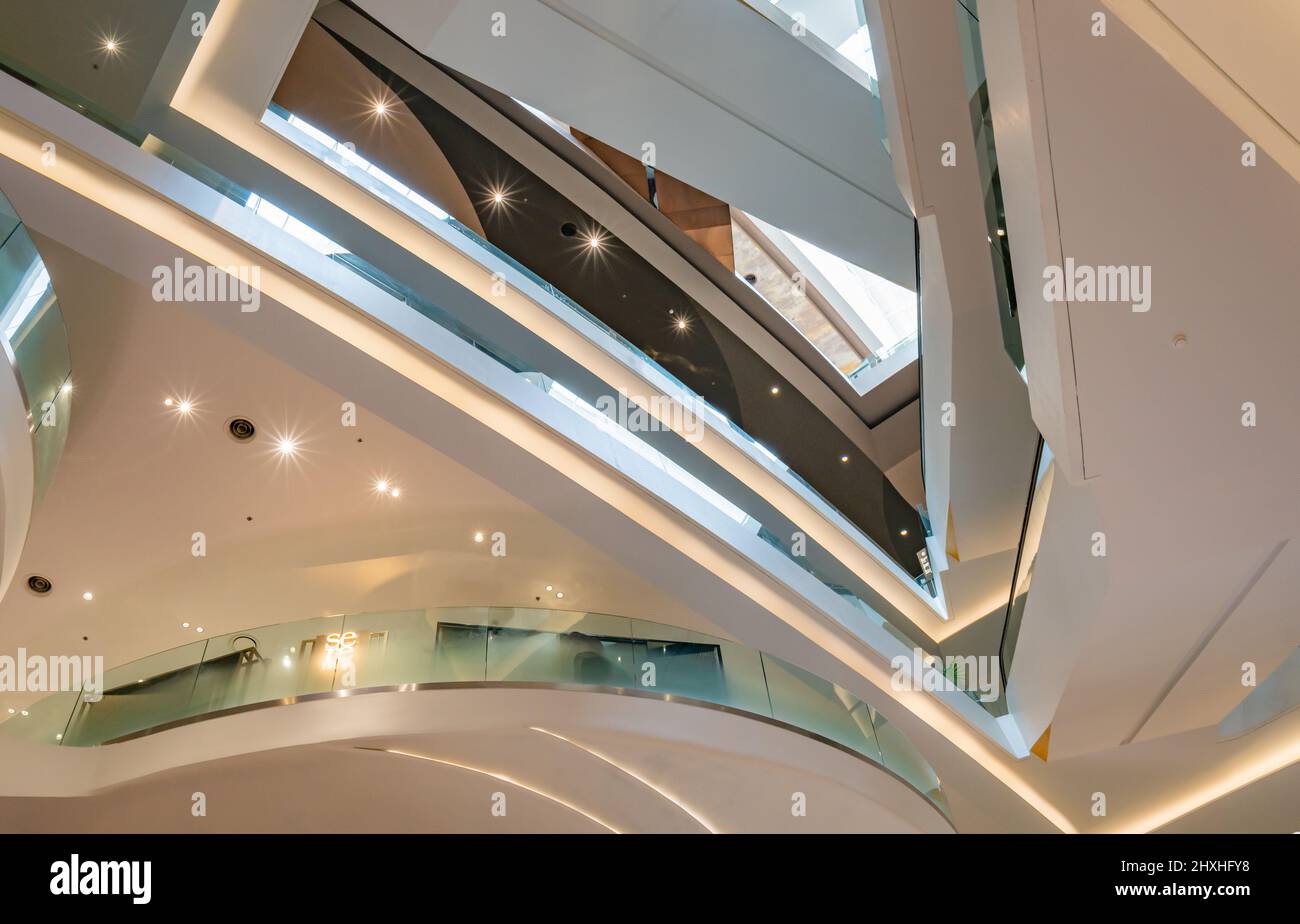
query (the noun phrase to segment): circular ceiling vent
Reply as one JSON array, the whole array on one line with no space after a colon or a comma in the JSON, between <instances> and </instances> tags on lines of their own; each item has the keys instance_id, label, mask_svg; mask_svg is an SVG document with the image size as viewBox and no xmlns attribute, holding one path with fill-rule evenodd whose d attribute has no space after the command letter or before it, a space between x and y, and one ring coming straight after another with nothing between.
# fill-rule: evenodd
<instances>
[{"instance_id":1,"label":"circular ceiling vent","mask_svg":"<svg viewBox=\"0 0 1300 924\"><path fill-rule=\"evenodd\" d=\"M27 578L27 587L33 593L40 596L48 595L52 589L52 581L42 575L34 574Z\"/></svg>"},{"instance_id":2,"label":"circular ceiling vent","mask_svg":"<svg viewBox=\"0 0 1300 924\"><path fill-rule=\"evenodd\" d=\"M573 222L566 222L561 225L560 230L561 234L566 237L573 237L577 235L578 231L577 225Z\"/></svg>"},{"instance_id":3,"label":"circular ceiling vent","mask_svg":"<svg viewBox=\"0 0 1300 924\"><path fill-rule=\"evenodd\" d=\"M252 440L256 433L256 428L252 421L243 417L234 417L228 421L227 426L228 431L231 437L239 442L247 442Z\"/></svg>"}]
</instances>

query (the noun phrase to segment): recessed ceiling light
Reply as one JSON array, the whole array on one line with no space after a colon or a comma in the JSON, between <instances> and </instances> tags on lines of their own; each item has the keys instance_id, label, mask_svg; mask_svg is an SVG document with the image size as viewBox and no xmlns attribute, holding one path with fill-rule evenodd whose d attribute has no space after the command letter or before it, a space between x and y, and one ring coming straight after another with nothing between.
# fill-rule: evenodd
<instances>
[{"instance_id":1,"label":"recessed ceiling light","mask_svg":"<svg viewBox=\"0 0 1300 924\"><path fill-rule=\"evenodd\" d=\"M480 531L474 533L473 537L473 541L477 543L482 543L484 540L484 534Z\"/></svg>"},{"instance_id":2,"label":"recessed ceiling light","mask_svg":"<svg viewBox=\"0 0 1300 924\"><path fill-rule=\"evenodd\" d=\"M83 593L83 600L88 601L93 600L94 596L91 591L87 591Z\"/></svg>"},{"instance_id":3,"label":"recessed ceiling light","mask_svg":"<svg viewBox=\"0 0 1300 924\"><path fill-rule=\"evenodd\" d=\"M597 230L587 233L585 241L587 247L592 250L597 250L601 248L604 242L603 236Z\"/></svg>"},{"instance_id":4,"label":"recessed ceiling light","mask_svg":"<svg viewBox=\"0 0 1300 924\"><path fill-rule=\"evenodd\" d=\"M13 708L8 708L8 713L12 715L16 713L16 710Z\"/></svg>"},{"instance_id":5,"label":"recessed ceiling light","mask_svg":"<svg viewBox=\"0 0 1300 924\"><path fill-rule=\"evenodd\" d=\"M172 407L174 403L172 398L168 397L163 402L166 407Z\"/></svg>"},{"instance_id":6,"label":"recessed ceiling light","mask_svg":"<svg viewBox=\"0 0 1300 924\"><path fill-rule=\"evenodd\" d=\"M372 104L372 111L376 116L383 117L387 116L390 110L390 104L388 100L384 99L379 99Z\"/></svg>"},{"instance_id":7,"label":"recessed ceiling light","mask_svg":"<svg viewBox=\"0 0 1300 924\"><path fill-rule=\"evenodd\" d=\"M187 415L191 413L193 409L193 403L187 399L182 399L177 406L178 411L183 415Z\"/></svg>"},{"instance_id":8,"label":"recessed ceiling light","mask_svg":"<svg viewBox=\"0 0 1300 924\"><path fill-rule=\"evenodd\" d=\"M545 589L547 592L551 592L553 590L553 586L551 585L546 585Z\"/></svg>"},{"instance_id":9,"label":"recessed ceiling light","mask_svg":"<svg viewBox=\"0 0 1300 924\"><path fill-rule=\"evenodd\" d=\"M116 36L108 35L101 38L100 46L102 51L108 54L113 55L117 54L121 48L121 42Z\"/></svg>"},{"instance_id":10,"label":"recessed ceiling light","mask_svg":"<svg viewBox=\"0 0 1300 924\"><path fill-rule=\"evenodd\" d=\"M198 633L202 633L205 631L203 626L199 626L194 630Z\"/></svg>"},{"instance_id":11,"label":"recessed ceiling light","mask_svg":"<svg viewBox=\"0 0 1300 924\"><path fill-rule=\"evenodd\" d=\"M390 491L390 496L396 498L400 496L401 492L399 488L394 487Z\"/></svg>"},{"instance_id":12,"label":"recessed ceiling light","mask_svg":"<svg viewBox=\"0 0 1300 924\"><path fill-rule=\"evenodd\" d=\"M908 529L905 528L900 530L900 536L906 537L909 533Z\"/></svg>"},{"instance_id":13,"label":"recessed ceiling light","mask_svg":"<svg viewBox=\"0 0 1300 924\"><path fill-rule=\"evenodd\" d=\"M181 626L183 629L187 629L191 626L189 622L183 622L182 621Z\"/></svg>"},{"instance_id":14,"label":"recessed ceiling light","mask_svg":"<svg viewBox=\"0 0 1300 924\"><path fill-rule=\"evenodd\" d=\"M778 385L774 385L770 387L770 393L775 396L780 394L780 389Z\"/></svg>"},{"instance_id":15,"label":"recessed ceiling light","mask_svg":"<svg viewBox=\"0 0 1300 924\"><path fill-rule=\"evenodd\" d=\"M1001 237L1005 237L1006 233L1005 229L998 228L996 232L997 236Z\"/></svg>"},{"instance_id":16,"label":"recessed ceiling light","mask_svg":"<svg viewBox=\"0 0 1300 924\"><path fill-rule=\"evenodd\" d=\"M564 593L562 592L557 592L556 595L557 598L562 598L564 597Z\"/></svg>"},{"instance_id":17,"label":"recessed ceiling light","mask_svg":"<svg viewBox=\"0 0 1300 924\"><path fill-rule=\"evenodd\" d=\"M282 456L292 456L297 452L298 446L294 438L287 437L280 437L276 442L276 451Z\"/></svg>"},{"instance_id":18,"label":"recessed ceiling light","mask_svg":"<svg viewBox=\"0 0 1300 924\"><path fill-rule=\"evenodd\" d=\"M677 317L674 322L674 326L678 332L682 332L687 331L689 327L689 322L687 318L683 317Z\"/></svg>"},{"instance_id":19,"label":"recessed ceiling light","mask_svg":"<svg viewBox=\"0 0 1300 924\"><path fill-rule=\"evenodd\" d=\"M374 487L376 492L382 494L386 494L389 490L389 482L385 479L381 478L376 480Z\"/></svg>"},{"instance_id":20,"label":"recessed ceiling light","mask_svg":"<svg viewBox=\"0 0 1300 924\"><path fill-rule=\"evenodd\" d=\"M849 455L845 454L841 454L840 459L841 463L847 464L850 460Z\"/></svg>"}]
</instances>

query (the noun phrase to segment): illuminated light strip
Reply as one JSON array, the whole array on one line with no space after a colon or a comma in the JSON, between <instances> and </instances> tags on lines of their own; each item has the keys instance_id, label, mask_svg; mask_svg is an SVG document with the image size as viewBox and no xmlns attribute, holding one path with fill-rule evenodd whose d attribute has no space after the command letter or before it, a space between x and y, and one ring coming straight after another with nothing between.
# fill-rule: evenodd
<instances>
[{"instance_id":1,"label":"illuminated light strip","mask_svg":"<svg viewBox=\"0 0 1300 924\"><path fill-rule=\"evenodd\" d=\"M483 775L527 791L557 804L585 818L615 834L623 833L618 829L570 802L536 788L506 775L440 758L389 748L378 748L362 747L357 749L376 751L435 763Z\"/></svg>"},{"instance_id":2,"label":"illuminated light strip","mask_svg":"<svg viewBox=\"0 0 1300 924\"><path fill-rule=\"evenodd\" d=\"M1228 771L1216 781L1203 786L1184 797L1175 799L1167 805L1140 818L1125 829L1133 833L1150 833L1210 804L1243 789L1291 766L1300 761L1300 737L1294 737L1265 757L1235 771Z\"/></svg>"},{"instance_id":3,"label":"illuminated light strip","mask_svg":"<svg viewBox=\"0 0 1300 924\"><path fill-rule=\"evenodd\" d=\"M679 808L712 834L721 833L707 819L675 796L654 783L593 748L560 734L541 727L531 726L531 730L547 735L567 743L606 763L642 784Z\"/></svg>"}]
</instances>

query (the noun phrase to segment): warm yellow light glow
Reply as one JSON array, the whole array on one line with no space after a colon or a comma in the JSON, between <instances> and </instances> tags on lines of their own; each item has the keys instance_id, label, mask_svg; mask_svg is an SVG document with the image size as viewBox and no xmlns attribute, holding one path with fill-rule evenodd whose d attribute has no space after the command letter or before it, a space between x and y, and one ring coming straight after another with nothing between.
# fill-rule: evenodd
<instances>
[{"instance_id":1,"label":"warm yellow light glow","mask_svg":"<svg viewBox=\"0 0 1300 924\"><path fill-rule=\"evenodd\" d=\"M484 540L484 534L481 532L475 532L473 536L474 542L478 543L482 543Z\"/></svg>"},{"instance_id":2,"label":"warm yellow light glow","mask_svg":"<svg viewBox=\"0 0 1300 924\"><path fill-rule=\"evenodd\" d=\"M650 789L679 808L709 832L715 834L719 833L716 827L701 814L689 806L682 800L668 791L609 756L587 745L553 731L532 725L531 730L553 737L581 750L606 763Z\"/></svg>"},{"instance_id":3,"label":"warm yellow light glow","mask_svg":"<svg viewBox=\"0 0 1300 924\"><path fill-rule=\"evenodd\" d=\"M389 491L389 482L385 479L381 478L376 481L374 486L376 493L385 494Z\"/></svg>"},{"instance_id":4,"label":"warm yellow light glow","mask_svg":"<svg viewBox=\"0 0 1300 924\"><path fill-rule=\"evenodd\" d=\"M297 442L292 438L287 436L278 438L275 445L277 453L283 456L292 456L297 453L298 447Z\"/></svg>"},{"instance_id":5,"label":"warm yellow light glow","mask_svg":"<svg viewBox=\"0 0 1300 924\"><path fill-rule=\"evenodd\" d=\"M94 597L93 592L87 591L83 593L83 600L88 601L92 601Z\"/></svg>"},{"instance_id":6,"label":"warm yellow light glow","mask_svg":"<svg viewBox=\"0 0 1300 924\"><path fill-rule=\"evenodd\" d=\"M401 492L399 488L394 487L390 491L390 496L395 498L400 497Z\"/></svg>"},{"instance_id":7,"label":"warm yellow light glow","mask_svg":"<svg viewBox=\"0 0 1300 924\"><path fill-rule=\"evenodd\" d=\"M615 827L581 808L557 796L520 781L505 774L467 765L444 759L395 749L383 748L363 748L361 750L376 750L386 753L435 763L483 775L519 788L559 805L616 834L623 833Z\"/></svg>"}]
</instances>

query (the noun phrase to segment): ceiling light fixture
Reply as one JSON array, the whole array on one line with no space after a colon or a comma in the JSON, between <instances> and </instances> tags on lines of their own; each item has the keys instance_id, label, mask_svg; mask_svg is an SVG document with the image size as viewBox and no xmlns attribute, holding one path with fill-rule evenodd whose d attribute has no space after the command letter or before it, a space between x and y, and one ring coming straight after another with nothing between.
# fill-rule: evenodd
<instances>
[{"instance_id":1,"label":"ceiling light fixture","mask_svg":"<svg viewBox=\"0 0 1300 924\"><path fill-rule=\"evenodd\" d=\"M205 631L203 626L199 626L194 630L198 633L202 633Z\"/></svg>"},{"instance_id":2,"label":"ceiling light fixture","mask_svg":"<svg viewBox=\"0 0 1300 924\"><path fill-rule=\"evenodd\" d=\"M905 537L909 535L909 530L905 528L900 530L900 536Z\"/></svg>"},{"instance_id":3,"label":"ceiling light fixture","mask_svg":"<svg viewBox=\"0 0 1300 924\"><path fill-rule=\"evenodd\" d=\"M473 535L473 541L476 543L482 543L484 540L484 534L480 531L476 531Z\"/></svg>"},{"instance_id":4,"label":"ceiling light fixture","mask_svg":"<svg viewBox=\"0 0 1300 924\"><path fill-rule=\"evenodd\" d=\"M840 463L846 464L850 461L850 457L846 454L842 454L840 457Z\"/></svg>"},{"instance_id":5,"label":"ceiling light fixture","mask_svg":"<svg viewBox=\"0 0 1300 924\"><path fill-rule=\"evenodd\" d=\"M83 592L83 600L88 601L92 601L95 595L90 591Z\"/></svg>"},{"instance_id":6,"label":"ceiling light fixture","mask_svg":"<svg viewBox=\"0 0 1300 924\"><path fill-rule=\"evenodd\" d=\"M285 436L277 439L276 444L276 451L280 456L289 457L295 455L298 449L297 443L292 437Z\"/></svg>"},{"instance_id":7,"label":"ceiling light fixture","mask_svg":"<svg viewBox=\"0 0 1300 924\"><path fill-rule=\"evenodd\" d=\"M190 623L188 622L182 622L181 625L182 629L186 629L190 628Z\"/></svg>"},{"instance_id":8,"label":"ceiling light fixture","mask_svg":"<svg viewBox=\"0 0 1300 924\"><path fill-rule=\"evenodd\" d=\"M779 395L780 391L779 386L775 385L770 387L770 393L774 396Z\"/></svg>"},{"instance_id":9,"label":"ceiling light fixture","mask_svg":"<svg viewBox=\"0 0 1300 924\"><path fill-rule=\"evenodd\" d=\"M72 392L73 388L73 384L69 381L65 381L60 389L60 394L68 394Z\"/></svg>"},{"instance_id":10,"label":"ceiling light fixture","mask_svg":"<svg viewBox=\"0 0 1300 924\"><path fill-rule=\"evenodd\" d=\"M389 490L389 482L385 479L381 478L376 480L374 487L375 491L380 494L387 494Z\"/></svg>"},{"instance_id":11,"label":"ceiling light fixture","mask_svg":"<svg viewBox=\"0 0 1300 924\"><path fill-rule=\"evenodd\" d=\"M394 487L389 492L391 497L395 498L400 497L401 492L399 488Z\"/></svg>"}]
</instances>

